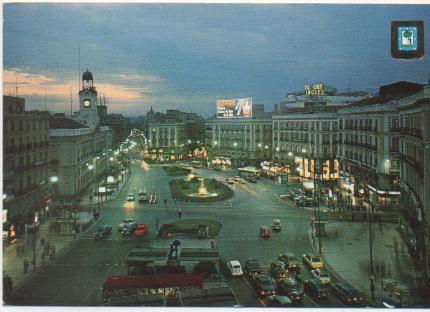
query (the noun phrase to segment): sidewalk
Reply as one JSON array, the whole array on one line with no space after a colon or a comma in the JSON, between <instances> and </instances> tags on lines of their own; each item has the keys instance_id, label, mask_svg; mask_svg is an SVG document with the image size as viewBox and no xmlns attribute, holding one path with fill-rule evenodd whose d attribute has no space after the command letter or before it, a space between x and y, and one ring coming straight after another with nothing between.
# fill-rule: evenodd
<instances>
[{"instance_id":1,"label":"sidewalk","mask_svg":"<svg viewBox=\"0 0 430 312\"><path fill-rule=\"evenodd\" d=\"M43 266L54 263L55 259L50 259L49 255L45 255L45 262L42 257L44 249L41 244L41 238L45 239L45 245L48 240L51 246L55 246L55 253L57 257L73 245L73 242L78 240L79 236L84 232L77 233L75 240L72 234L66 236L50 230L52 222L56 220L58 216L67 217L71 214L68 210L58 211L56 218L52 216L43 223L39 225L38 231L36 233L36 272L34 272L32 263L34 255L34 247L33 243L35 238L33 233L24 234L18 238L14 244L3 247L3 270L12 278L14 290L20 287L25 281L38 273ZM85 207L77 213L76 220L77 225L92 225L84 230L84 231L93 226L93 211L85 211ZM129 175L127 175L125 181L119 185L118 189L114 191L108 199L108 201L114 199L119 193L124 185L128 180ZM87 188L86 192L78 198L82 198L81 205L88 205L89 201L89 194L90 188ZM27 258L29 262L28 271L26 275L24 272L24 259Z\"/></svg>"},{"instance_id":2,"label":"sidewalk","mask_svg":"<svg viewBox=\"0 0 430 312\"><path fill-rule=\"evenodd\" d=\"M330 273L341 281L346 281L358 290L364 293L371 303L370 278L370 261L369 230L368 223L333 222L326 225L326 229L327 235L322 238L322 256L325 264ZM381 306L381 280L385 277L390 277L416 290L418 287L415 270L413 264L413 260L409 254L406 246L396 228L397 224L383 224L379 225L374 223L372 226L373 244L373 270L375 277L374 281L375 291L375 301L372 302L377 306ZM309 233L309 238L314 251L318 252L318 237L313 238L311 230Z\"/></svg>"}]
</instances>

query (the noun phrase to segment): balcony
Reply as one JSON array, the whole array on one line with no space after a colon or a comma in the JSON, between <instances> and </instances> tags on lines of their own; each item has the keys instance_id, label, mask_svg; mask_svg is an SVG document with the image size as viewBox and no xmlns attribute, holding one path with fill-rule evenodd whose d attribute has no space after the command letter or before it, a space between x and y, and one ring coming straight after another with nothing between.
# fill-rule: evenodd
<instances>
[{"instance_id":1,"label":"balcony","mask_svg":"<svg viewBox=\"0 0 430 312\"><path fill-rule=\"evenodd\" d=\"M18 149L16 145L11 145L13 146L10 146L6 148L5 149L5 154L9 154L16 153Z\"/></svg>"},{"instance_id":2,"label":"balcony","mask_svg":"<svg viewBox=\"0 0 430 312\"><path fill-rule=\"evenodd\" d=\"M421 129L415 128L399 127L399 131L402 135L403 134L414 136L418 138L422 139L422 133Z\"/></svg>"},{"instance_id":3,"label":"balcony","mask_svg":"<svg viewBox=\"0 0 430 312\"><path fill-rule=\"evenodd\" d=\"M424 174L424 170L423 169L417 161L412 158L407 156L408 155L400 154L399 152L400 158L401 160L413 167L421 178L423 178Z\"/></svg>"}]
</instances>

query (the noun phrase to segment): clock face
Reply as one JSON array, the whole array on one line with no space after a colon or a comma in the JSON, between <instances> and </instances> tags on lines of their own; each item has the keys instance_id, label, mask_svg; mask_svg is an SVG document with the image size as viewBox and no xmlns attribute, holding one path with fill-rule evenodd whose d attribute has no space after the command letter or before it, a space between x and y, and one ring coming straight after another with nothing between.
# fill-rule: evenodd
<instances>
[{"instance_id":1,"label":"clock face","mask_svg":"<svg viewBox=\"0 0 430 312\"><path fill-rule=\"evenodd\" d=\"M84 107L90 107L91 105L91 101L89 99L85 99L83 102Z\"/></svg>"}]
</instances>

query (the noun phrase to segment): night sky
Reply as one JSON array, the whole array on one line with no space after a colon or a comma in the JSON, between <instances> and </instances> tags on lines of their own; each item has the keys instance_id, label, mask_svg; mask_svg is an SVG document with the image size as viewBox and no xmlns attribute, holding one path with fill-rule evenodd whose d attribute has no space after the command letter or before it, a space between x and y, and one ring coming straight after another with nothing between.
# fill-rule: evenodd
<instances>
[{"instance_id":1,"label":"night sky","mask_svg":"<svg viewBox=\"0 0 430 312\"><path fill-rule=\"evenodd\" d=\"M142 115L152 106L157 111L173 108L197 112L206 117L215 113L215 100L252 97L254 102L265 104L267 110L273 110L273 104L283 101L288 92L303 90L303 84L322 82L342 90L351 89L368 91L376 89L378 85L404 80L426 83L430 76L430 61L426 54L422 60L406 61L392 60L390 49L390 23L394 20L424 20L427 54L430 50L429 42L430 24L430 5L323 5L287 4L283 5L199 4L52 4L4 4L4 94L15 94L15 81L18 81L18 95L27 99L28 109L50 109L56 111L70 111L70 93L72 89L74 110L77 110L78 52L80 46L81 74L87 67L92 71L98 91L105 95L109 111L130 116ZM43 98L46 91L47 105Z\"/></svg>"}]
</instances>

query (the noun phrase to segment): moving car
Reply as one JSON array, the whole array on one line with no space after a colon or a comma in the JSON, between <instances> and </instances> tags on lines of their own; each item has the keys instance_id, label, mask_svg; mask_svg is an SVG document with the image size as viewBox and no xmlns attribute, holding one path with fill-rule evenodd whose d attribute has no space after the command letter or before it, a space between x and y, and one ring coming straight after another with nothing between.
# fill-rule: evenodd
<instances>
[{"instance_id":1,"label":"moving car","mask_svg":"<svg viewBox=\"0 0 430 312\"><path fill-rule=\"evenodd\" d=\"M312 269L323 268L324 266L322 261L320 257L315 255L311 253L305 253L307 254L303 254L303 262L309 266L311 270Z\"/></svg>"},{"instance_id":2,"label":"moving car","mask_svg":"<svg viewBox=\"0 0 430 312\"><path fill-rule=\"evenodd\" d=\"M230 184L234 184L235 180L232 178L227 178L227 183Z\"/></svg>"},{"instance_id":3,"label":"moving car","mask_svg":"<svg viewBox=\"0 0 430 312\"><path fill-rule=\"evenodd\" d=\"M141 202L146 202L148 200L146 192L142 191L140 191L138 195L138 201Z\"/></svg>"},{"instance_id":4,"label":"moving car","mask_svg":"<svg viewBox=\"0 0 430 312\"><path fill-rule=\"evenodd\" d=\"M322 284L330 284L331 282L330 276L328 272L326 270L322 269L314 269L316 270L311 270L311 274L313 277L314 278L320 280Z\"/></svg>"},{"instance_id":5,"label":"moving car","mask_svg":"<svg viewBox=\"0 0 430 312\"><path fill-rule=\"evenodd\" d=\"M327 297L329 293L328 288L323 285L319 280L313 279L308 279L310 280L306 280L303 282L304 290L308 292L312 295L319 298L325 298Z\"/></svg>"},{"instance_id":6,"label":"moving car","mask_svg":"<svg viewBox=\"0 0 430 312\"><path fill-rule=\"evenodd\" d=\"M277 286L276 283L270 276L262 274L263 275L258 275L253 281L253 286L258 295L264 296L269 295L275 295Z\"/></svg>"},{"instance_id":7,"label":"moving car","mask_svg":"<svg viewBox=\"0 0 430 312\"><path fill-rule=\"evenodd\" d=\"M275 231L281 231L282 227L281 221L278 219L274 219L272 222L272 230Z\"/></svg>"},{"instance_id":8,"label":"moving car","mask_svg":"<svg viewBox=\"0 0 430 312\"><path fill-rule=\"evenodd\" d=\"M134 221L133 223L129 223L126 225L125 226L121 231L121 233L123 236L127 236L133 233L134 233L134 232L137 227L137 225Z\"/></svg>"},{"instance_id":9,"label":"moving car","mask_svg":"<svg viewBox=\"0 0 430 312\"><path fill-rule=\"evenodd\" d=\"M245 262L244 271L246 275L252 278L256 277L257 275L262 274L262 272L260 264L255 258L247 258Z\"/></svg>"},{"instance_id":10,"label":"moving car","mask_svg":"<svg viewBox=\"0 0 430 312\"><path fill-rule=\"evenodd\" d=\"M94 234L94 238L96 239L100 239L105 237L106 236L111 233L112 229L113 228L107 225L102 225L100 226L99 226Z\"/></svg>"},{"instance_id":11,"label":"moving car","mask_svg":"<svg viewBox=\"0 0 430 312\"><path fill-rule=\"evenodd\" d=\"M139 237L144 236L144 235L148 230L148 226L145 224L138 224L134 231L134 235L137 237Z\"/></svg>"},{"instance_id":12,"label":"moving car","mask_svg":"<svg viewBox=\"0 0 430 312\"><path fill-rule=\"evenodd\" d=\"M260 237L265 238L269 238L271 237L271 233L269 227L267 226L261 226L260 229Z\"/></svg>"},{"instance_id":13,"label":"moving car","mask_svg":"<svg viewBox=\"0 0 430 312\"><path fill-rule=\"evenodd\" d=\"M151 194L149 201L149 203L155 204L157 201L157 196L154 192L153 194Z\"/></svg>"},{"instance_id":14,"label":"moving car","mask_svg":"<svg viewBox=\"0 0 430 312\"><path fill-rule=\"evenodd\" d=\"M234 179L235 182L240 182L241 179L240 176L235 176Z\"/></svg>"},{"instance_id":15,"label":"moving car","mask_svg":"<svg viewBox=\"0 0 430 312\"><path fill-rule=\"evenodd\" d=\"M135 220L130 218L129 219L125 219L119 224L117 228L119 230L117 231L122 231L123 228L130 223L135 223Z\"/></svg>"},{"instance_id":16,"label":"moving car","mask_svg":"<svg viewBox=\"0 0 430 312\"><path fill-rule=\"evenodd\" d=\"M285 268L285 266L284 262L280 261L273 261L270 265L270 276L276 280L289 277L289 273L288 272Z\"/></svg>"},{"instance_id":17,"label":"moving car","mask_svg":"<svg viewBox=\"0 0 430 312\"><path fill-rule=\"evenodd\" d=\"M235 260L232 260L227 263L227 268L229 269L231 276L243 276L243 273L241 265L239 261Z\"/></svg>"},{"instance_id":18,"label":"moving car","mask_svg":"<svg viewBox=\"0 0 430 312\"><path fill-rule=\"evenodd\" d=\"M364 295L358 291L348 284L346 283L337 283L331 286L333 287L331 288L333 295L337 298L343 303L347 305L362 304L364 300Z\"/></svg>"},{"instance_id":19,"label":"moving car","mask_svg":"<svg viewBox=\"0 0 430 312\"><path fill-rule=\"evenodd\" d=\"M303 292L299 284L295 279L291 278L288 278L284 279L280 279L278 282L278 288L280 292L280 293L284 294L290 298L290 300L295 301L301 301L303 296Z\"/></svg>"},{"instance_id":20,"label":"moving car","mask_svg":"<svg viewBox=\"0 0 430 312\"><path fill-rule=\"evenodd\" d=\"M267 306L270 307L287 307L292 305L292 301L286 296L276 295L274 296L269 296L267 299Z\"/></svg>"},{"instance_id":21,"label":"moving car","mask_svg":"<svg viewBox=\"0 0 430 312\"><path fill-rule=\"evenodd\" d=\"M128 194L127 200L130 201L134 201L134 195L130 193L131 194Z\"/></svg>"},{"instance_id":22,"label":"moving car","mask_svg":"<svg viewBox=\"0 0 430 312\"><path fill-rule=\"evenodd\" d=\"M279 260L284 262L286 266L286 267L289 271L293 271L300 270L300 265L299 261L295 255L291 253L287 253L283 254L279 254L278 259Z\"/></svg>"}]
</instances>

